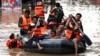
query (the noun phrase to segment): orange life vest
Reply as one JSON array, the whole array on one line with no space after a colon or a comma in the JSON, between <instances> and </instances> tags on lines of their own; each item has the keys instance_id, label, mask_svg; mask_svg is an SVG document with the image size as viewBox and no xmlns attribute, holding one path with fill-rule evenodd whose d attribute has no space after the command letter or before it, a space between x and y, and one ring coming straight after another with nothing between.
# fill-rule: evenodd
<instances>
[{"instance_id":1,"label":"orange life vest","mask_svg":"<svg viewBox=\"0 0 100 56\"><path fill-rule=\"evenodd\" d=\"M8 48L12 48L11 45L15 40L14 39L10 39L6 42L6 45ZM17 39L17 44L15 48L20 48L21 46L20 40L19 42Z\"/></svg>"},{"instance_id":2,"label":"orange life vest","mask_svg":"<svg viewBox=\"0 0 100 56\"><path fill-rule=\"evenodd\" d=\"M67 39L71 39L72 33L73 35L74 34L79 41L81 38L80 31L74 31L79 28L75 25L72 25L69 21L69 25L68 26L73 29L67 29L66 32L66 37ZM73 32L74 32L75 33L73 33Z\"/></svg>"},{"instance_id":3,"label":"orange life vest","mask_svg":"<svg viewBox=\"0 0 100 56\"><path fill-rule=\"evenodd\" d=\"M43 6L36 6L34 11L35 15L40 17L40 18L44 19L44 11L42 10L44 10Z\"/></svg>"},{"instance_id":4,"label":"orange life vest","mask_svg":"<svg viewBox=\"0 0 100 56\"><path fill-rule=\"evenodd\" d=\"M47 31L47 25L45 23L43 27L41 27L41 32L44 33Z\"/></svg>"},{"instance_id":5,"label":"orange life vest","mask_svg":"<svg viewBox=\"0 0 100 56\"><path fill-rule=\"evenodd\" d=\"M21 27L23 28L22 29L28 30L29 29L29 25L32 21L31 18L26 19L26 18L23 14L22 16L22 25L25 25Z\"/></svg>"},{"instance_id":6,"label":"orange life vest","mask_svg":"<svg viewBox=\"0 0 100 56\"><path fill-rule=\"evenodd\" d=\"M73 35L73 30L67 29L66 32L66 37L67 39L71 39L72 33ZM75 35L78 40L80 40L81 36L80 37L80 32L74 32Z\"/></svg>"},{"instance_id":7,"label":"orange life vest","mask_svg":"<svg viewBox=\"0 0 100 56\"><path fill-rule=\"evenodd\" d=\"M40 36L38 37L42 36L41 27L37 27L39 28L34 29L36 28L32 28L30 35L31 38L33 33L34 33L34 36Z\"/></svg>"}]
</instances>

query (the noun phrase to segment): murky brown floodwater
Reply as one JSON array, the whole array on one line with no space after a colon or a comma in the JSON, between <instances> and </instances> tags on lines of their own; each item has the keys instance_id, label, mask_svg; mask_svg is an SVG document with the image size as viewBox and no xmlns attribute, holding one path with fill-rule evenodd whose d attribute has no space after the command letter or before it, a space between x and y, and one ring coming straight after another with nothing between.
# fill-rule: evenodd
<instances>
[{"instance_id":1,"label":"murky brown floodwater","mask_svg":"<svg viewBox=\"0 0 100 56\"><path fill-rule=\"evenodd\" d=\"M80 4L77 3L79 2L74 2L76 3L75 7L74 4L72 7L72 5L68 5L68 3L70 4L69 1L65 0L60 0L57 2L61 1L60 2L63 7L63 11L64 9L65 16L69 16L67 15L71 13L74 14L78 12L82 13L83 15L82 20L84 28L84 32L90 37L93 42L93 45L91 46L87 46L87 49L85 53L80 53L79 56L100 56L100 40L99 42L100 38L100 7L95 5L86 5L82 4L80 8ZM2 10L2 23L0 25L0 56L74 56L74 54L68 54L70 55L64 54L63 55L59 54L55 55L51 54L41 54L37 53L25 52L24 50L18 49L8 49L5 44L5 43L7 40L9 35L13 32L17 34L18 32L19 34L19 27L18 29L16 22L17 24L18 18L19 18L21 14L20 10L15 10L9 9L7 10ZM87 3L91 3L89 2L87 1ZM70 1L71 3L71 0Z\"/></svg>"}]
</instances>

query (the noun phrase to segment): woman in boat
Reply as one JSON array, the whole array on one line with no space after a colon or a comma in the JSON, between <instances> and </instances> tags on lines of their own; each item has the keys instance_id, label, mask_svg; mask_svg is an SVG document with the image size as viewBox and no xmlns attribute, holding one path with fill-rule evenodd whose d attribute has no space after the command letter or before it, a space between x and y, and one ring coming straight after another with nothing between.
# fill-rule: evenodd
<instances>
[{"instance_id":1,"label":"woman in boat","mask_svg":"<svg viewBox=\"0 0 100 56\"><path fill-rule=\"evenodd\" d=\"M67 27L66 31L66 35L67 39L72 40L73 44L74 42L75 50L75 56L79 55L77 54L78 50L78 41L82 40L81 39L80 30L79 32L79 27L83 30L82 24L81 20L80 20L82 16L81 13L77 13L75 17L73 15L69 15L69 17L66 23L66 27ZM72 18L77 22L78 26L77 26L73 20L72 19Z\"/></svg>"}]
</instances>

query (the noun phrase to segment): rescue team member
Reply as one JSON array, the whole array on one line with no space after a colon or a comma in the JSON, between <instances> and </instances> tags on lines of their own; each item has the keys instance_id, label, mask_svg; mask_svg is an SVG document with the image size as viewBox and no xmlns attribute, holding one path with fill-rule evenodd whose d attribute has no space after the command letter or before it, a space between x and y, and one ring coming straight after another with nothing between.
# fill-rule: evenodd
<instances>
[{"instance_id":1,"label":"rescue team member","mask_svg":"<svg viewBox=\"0 0 100 56\"><path fill-rule=\"evenodd\" d=\"M15 35L16 34L12 33L9 38L9 40L7 40L6 45L9 49L14 48L21 48L21 44L20 41L15 39Z\"/></svg>"},{"instance_id":2,"label":"rescue team member","mask_svg":"<svg viewBox=\"0 0 100 56\"><path fill-rule=\"evenodd\" d=\"M75 20L78 24L81 29L83 30L82 23L80 19L81 19L82 15L79 13L78 12L74 18L72 15L69 15L69 17L66 23L67 28L66 31L66 35L67 39L72 40L74 44L75 48L75 56L79 55L77 54L78 50L78 44L77 44L79 40L80 42L81 38L80 32L77 25L73 22L72 18L75 19Z\"/></svg>"},{"instance_id":3,"label":"rescue team member","mask_svg":"<svg viewBox=\"0 0 100 56\"><path fill-rule=\"evenodd\" d=\"M35 7L34 13L35 15L40 17L41 19L45 20L44 9L43 5L41 1L37 1L37 3Z\"/></svg>"},{"instance_id":4,"label":"rescue team member","mask_svg":"<svg viewBox=\"0 0 100 56\"><path fill-rule=\"evenodd\" d=\"M30 36L31 38L28 42L29 46L32 47L32 41L34 40L35 41L37 46L39 50L43 49L44 48L40 46L39 41L40 40L44 39L42 37L41 27L43 27L43 22L41 21L42 20L37 17L39 16L34 16L33 18L33 22L30 26ZM39 21L38 22L38 20L39 20Z\"/></svg>"},{"instance_id":5,"label":"rescue team member","mask_svg":"<svg viewBox=\"0 0 100 56\"><path fill-rule=\"evenodd\" d=\"M34 11L34 14L39 17L44 21L44 25L45 26L41 27L41 30L44 34L46 32L47 28L45 21L45 17L44 12L45 14L44 9L44 7L41 1L37 1L37 4Z\"/></svg>"},{"instance_id":6,"label":"rescue team member","mask_svg":"<svg viewBox=\"0 0 100 56\"><path fill-rule=\"evenodd\" d=\"M30 15L30 11L28 10L26 10L23 15L19 18L18 26L20 27L20 34L23 36L28 36L29 24L32 23L32 20L30 16L28 15Z\"/></svg>"}]
</instances>

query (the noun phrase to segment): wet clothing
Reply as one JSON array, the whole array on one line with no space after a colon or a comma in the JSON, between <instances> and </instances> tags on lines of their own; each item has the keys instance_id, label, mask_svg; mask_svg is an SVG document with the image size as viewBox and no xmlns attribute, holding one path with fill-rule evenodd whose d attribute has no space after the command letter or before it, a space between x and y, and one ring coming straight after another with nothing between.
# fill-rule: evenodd
<instances>
[{"instance_id":1,"label":"wet clothing","mask_svg":"<svg viewBox=\"0 0 100 56\"><path fill-rule=\"evenodd\" d=\"M81 38L80 32L78 28L74 23L70 22L69 23L67 27L66 34L67 39L72 39L77 38L79 41ZM81 28L82 29L84 29L80 26L82 26L81 21L76 22L78 23Z\"/></svg>"},{"instance_id":2,"label":"wet clothing","mask_svg":"<svg viewBox=\"0 0 100 56\"><path fill-rule=\"evenodd\" d=\"M6 45L9 49L14 48L21 48L21 45L20 41L13 39L9 39L6 43Z\"/></svg>"}]
</instances>

